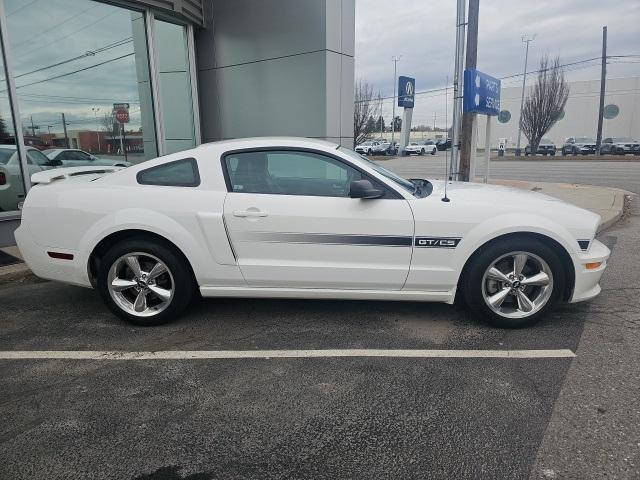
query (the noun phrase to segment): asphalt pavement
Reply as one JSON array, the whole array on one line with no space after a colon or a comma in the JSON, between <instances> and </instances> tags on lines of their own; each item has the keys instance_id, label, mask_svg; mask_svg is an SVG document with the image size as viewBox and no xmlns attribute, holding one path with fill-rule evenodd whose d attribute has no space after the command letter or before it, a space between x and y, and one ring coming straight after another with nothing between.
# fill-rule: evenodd
<instances>
[{"instance_id":1,"label":"asphalt pavement","mask_svg":"<svg viewBox=\"0 0 640 480\"><path fill-rule=\"evenodd\" d=\"M577 358L288 358L137 360L0 360L0 385L3 420L0 426L0 479L101 479L408 478L424 479L633 478L640 477L638 386L640 312L634 296L638 282L640 218L634 215L600 236L615 252L603 279L604 294L591 303L563 306L536 327L515 332L484 326L459 306L413 303L220 299L199 301L181 321L158 328L131 327L109 314L93 290L51 283L0 287L0 351L45 350L87 351L330 349L571 349Z\"/></svg>"}]
</instances>

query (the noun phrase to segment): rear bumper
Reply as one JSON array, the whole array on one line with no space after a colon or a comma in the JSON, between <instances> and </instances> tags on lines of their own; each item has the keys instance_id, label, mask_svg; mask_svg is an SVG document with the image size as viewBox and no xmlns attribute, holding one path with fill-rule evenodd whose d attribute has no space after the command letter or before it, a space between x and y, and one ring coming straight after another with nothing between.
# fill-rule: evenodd
<instances>
[{"instance_id":1,"label":"rear bumper","mask_svg":"<svg viewBox=\"0 0 640 480\"><path fill-rule=\"evenodd\" d=\"M590 247L588 251L574 256L573 258L575 269L575 280L574 291L568 303L573 303L588 300L598 295L601 290L599 283L601 277L606 267L610 252L609 248L597 240L594 239L591 243ZM585 264L590 263L595 263L601 262L600 267L593 269L586 269Z\"/></svg>"},{"instance_id":2,"label":"rear bumper","mask_svg":"<svg viewBox=\"0 0 640 480\"><path fill-rule=\"evenodd\" d=\"M43 279L59 281L65 283L88 287L92 286L91 285L86 267L86 262L78 252L64 249L44 247L36 243L25 226L20 226L14 233L17 245L25 261L34 274ZM51 250L60 253L64 253L73 255L73 260L65 260L50 257L47 252Z\"/></svg>"}]
</instances>

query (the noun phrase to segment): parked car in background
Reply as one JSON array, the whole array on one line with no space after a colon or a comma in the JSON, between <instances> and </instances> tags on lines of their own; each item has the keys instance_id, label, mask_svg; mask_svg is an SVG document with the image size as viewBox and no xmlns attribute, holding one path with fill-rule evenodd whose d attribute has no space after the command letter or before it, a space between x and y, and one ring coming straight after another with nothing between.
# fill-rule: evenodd
<instances>
[{"instance_id":1,"label":"parked car in background","mask_svg":"<svg viewBox=\"0 0 640 480\"><path fill-rule=\"evenodd\" d=\"M425 140L423 141L417 142L424 147L424 153L429 153L433 155L435 155L436 154L438 150L436 145L434 141L432 140Z\"/></svg>"},{"instance_id":2,"label":"parked car in background","mask_svg":"<svg viewBox=\"0 0 640 480\"><path fill-rule=\"evenodd\" d=\"M600 153L603 154L624 155L629 154L640 155L640 141L625 137L610 137L604 139L601 144Z\"/></svg>"},{"instance_id":3,"label":"parked car in background","mask_svg":"<svg viewBox=\"0 0 640 480\"><path fill-rule=\"evenodd\" d=\"M437 151L437 147L434 145L426 145L423 143L415 142L411 142L405 147L404 152L408 155L414 154L423 155L426 153L431 153L429 154L435 155Z\"/></svg>"},{"instance_id":4,"label":"parked car in background","mask_svg":"<svg viewBox=\"0 0 640 480\"><path fill-rule=\"evenodd\" d=\"M361 143L356 146L355 149L356 152L365 155L371 155L373 152L373 148L378 145L378 142L372 141L369 140Z\"/></svg>"},{"instance_id":5,"label":"parked car in background","mask_svg":"<svg viewBox=\"0 0 640 480\"><path fill-rule=\"evenodd\" d=\"M16 145L0 145L0 211L13 211L18 209L18 205L24 200L24 188L19 160ZM31 176L32 174L60 165L56 162L50 160L37 149L33 147L27 146L26 149L27 153L28 175Z\"/></svg>"},{"instance_id":6,"label":"parked car in background","mask_svg":"<svg viewBox=\"0 0 640 480\"><path fill-rule=\"evenodd\" d=\"M395 149L392 146L391 142L384 140L375 141L372 147L372 155L385 155L394 154Z\"/></svg>"},{"instance_id":7,"label":"parked car in background","mask_svg":"<svg viewBox=\"0 0 640 480\"><path fill-rule=\"evenodd\" d=\"M440 139L436 141L436 146L439 151L444 151L450 149L452 145L451 140L452 139Z\"/></svg>"},{"instance_id":8,"label":"parked car in background","mask_svg":"<svg viewBox=\"0 0 640 480\"><path fill-rule=\"evenodd\" d=\"M116 166L127 167L133 164L123 159L111 159L99 158L85 151L77 149L49 149L42 152L50 159L56 161L60 161L63 166L82 166L86 165L95 166Z\"/></svg>"},{"instance_id":9,"label":"parked car in background","mask_svg":"<svg viewBox=\"0 0 640 480\"><path fill-rule=\"evenodd\" d=\"M550 155L555 156L557 149L554 143L550 139L544 138L540 141L536 153L543 155ZM525 156L531 155L531 145L527 145L525 148Z\"/></svg>"},{"instance_id":10,"label":"parked car in background","mask_svg":"<svg viewBox=\"0 0 640 480\"><path fill-rule=\"evenodd\" d=\"M561 151L563 156L571 154L574 155L583 154L581 155L595 154L596 148L596 142L593 138L587 137L570 137L566 139Z\"/></svg>"}]
</instances>

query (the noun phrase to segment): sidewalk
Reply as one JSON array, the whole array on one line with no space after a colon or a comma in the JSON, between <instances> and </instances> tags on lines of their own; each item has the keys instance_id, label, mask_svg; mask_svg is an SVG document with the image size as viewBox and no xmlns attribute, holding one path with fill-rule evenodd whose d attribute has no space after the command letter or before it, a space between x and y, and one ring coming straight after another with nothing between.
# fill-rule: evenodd
<instances>
[{"instance_id":1,"label":"sidewalk","mask_svg":"<svg viewBox=\"0 0 640 480\"><path fill-rule=\"evenodd\" d=\"M606 230L621 218L625 209L625 197L634 195L624 190L612 188L570 184L520 181L516 180L492 180L491 183L540 192L553 196L601 215L602 221L598 231ZM0 265L0 286L8 284L37 281L37 277L32 274L26 265L21 262L9 265ZM22 259L18 247L12 247L0 248L0 251L17 258Z\"/></svg>"}]
</instances>

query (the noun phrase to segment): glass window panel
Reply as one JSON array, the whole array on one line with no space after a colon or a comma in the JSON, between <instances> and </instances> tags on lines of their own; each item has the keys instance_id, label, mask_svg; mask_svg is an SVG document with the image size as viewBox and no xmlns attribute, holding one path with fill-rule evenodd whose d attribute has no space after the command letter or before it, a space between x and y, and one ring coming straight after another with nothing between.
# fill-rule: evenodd
<instances>
[{"instance_id":1,"label":"glass window panel","mask_svg":"<svg viewBox=\"0 0 640 480\"><path fill-rule=\"evenodd\" d=\"M159 90L166 153L171 153L195 147L195 135L193 107L189 66L187 37L186 27L179 25L155 19L154 28L158 62Z\"/></svg>"},{"instance_id":2,"label":"glass window panel","mask_svg":"<svg viewBox=\"0 0 640 480\"><path fill-rule=\"evenodd\" d=\"M22 9L25 0L4 0L17 94L21 115L21 127L25 136L25 144L40 150L52 148L72 148L81 150L109 162L126 160L135 163L157 156L144 17L141 12L89 0L39 0ZM115 114L116 104L128 111L128 123L117 123Z\"/></svg>"},{"instance_id":3,"label":"glass window panel","mask_svg":"<svg viewBox=\"0 0 640 480\"><path fill-rule=\"evenodd\" d=\"M225 161L233 192L292 195L345 197L349 195L350 183L355 180L361 180L363 176L360 172L345 164L329 157L312 153L291 151L269 151L265 152L251 152L234 154L226 157Z\"/></svg>"},{"instance_id":4,"label":"glass window panel","mask_svg":"<svg viewBox=\"0 0 640 480\"><path fill-rule=\"evenodd\" d=\"M21 167L18 157L15 142L15 133L12 112L10 107L7 83L5 77L4 60L0 54L0 212L7 211L14 211L18 210L18 204L24 200L25 191ZM30 167L35 171L40 169L36 166Z\"/></svg>"}]
</instances>

